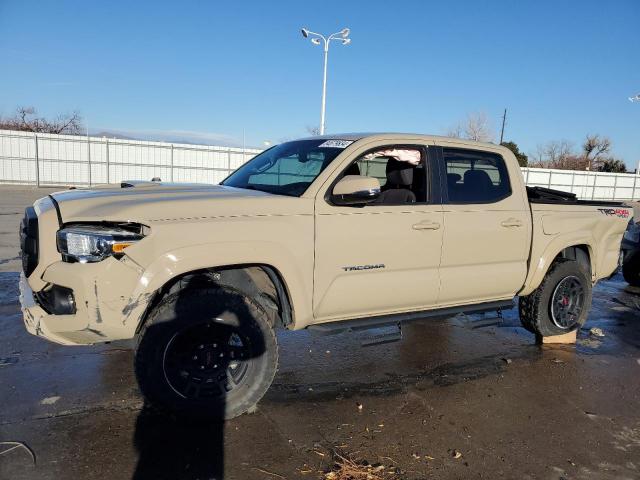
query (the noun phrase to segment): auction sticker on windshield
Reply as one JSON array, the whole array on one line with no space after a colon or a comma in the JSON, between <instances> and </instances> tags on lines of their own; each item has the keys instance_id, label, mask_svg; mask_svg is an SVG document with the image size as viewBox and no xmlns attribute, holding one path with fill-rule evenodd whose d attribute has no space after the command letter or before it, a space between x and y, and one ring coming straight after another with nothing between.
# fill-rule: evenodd
<instances>
[{"instance_id":1,"label":"auction sticker on windshield","mask_svg":"<svg viewBox=\"0 0 640 480\"><path fill-rule=\"evenodd\" d=\"M345 148L351 144L353 143L353 141L347 140L335 140L331 139L333 140L328 140L317 146L319 147L330 148Z\"/></svg>"}]
</instances>

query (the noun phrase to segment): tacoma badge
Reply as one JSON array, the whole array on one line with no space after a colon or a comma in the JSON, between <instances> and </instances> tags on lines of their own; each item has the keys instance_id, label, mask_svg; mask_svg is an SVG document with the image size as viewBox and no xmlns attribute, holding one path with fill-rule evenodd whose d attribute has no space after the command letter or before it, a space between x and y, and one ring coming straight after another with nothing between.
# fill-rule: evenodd
<instances>
[{"instance_id":1,"label":"tacoma badge","mask_svg":"<svg viewBox=\"0 0 640 480\"><path fill-rule=\"evenodd\" d=\"M366 265L350 266L342 267L342 269L346 272L351 271L355 271L368 270L385 268L385 264L374 264L372 265Z\"/></svg>"}]
</instances>

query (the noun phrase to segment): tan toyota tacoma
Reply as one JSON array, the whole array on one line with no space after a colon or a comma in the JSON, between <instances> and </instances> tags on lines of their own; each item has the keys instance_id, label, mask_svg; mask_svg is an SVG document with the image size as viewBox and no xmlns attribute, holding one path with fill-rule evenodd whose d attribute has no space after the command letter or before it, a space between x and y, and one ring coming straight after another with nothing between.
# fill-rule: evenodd
<instances>
[{"instance_id":1,"label":"tan toyota tacoma","mask_svg":"<svg viewBox=\"0 0 640 480\"><path fill-rule=\"evenodd\" d=\"M583 326L590 307L593 284L616 270L622 236L632 209L619 203L577 201L573 194L525 186L516 158L504 147L455 139L409 134L354 134L316 137L283 143L260 153L218 185L182 185L157 182L124 182L119 186L61 191L40 199L27 209L20 231L24 273L20 283L24 321L29 332L68 346L136 338L135 367L141 391L151 403L177 413L230 418L251 409L268 389L277 369L278 351L275 329L330 331L361 329L434 316L511 308L517 296L522 326L541 337L565 333Z\"/></svg>"}]
</instances>

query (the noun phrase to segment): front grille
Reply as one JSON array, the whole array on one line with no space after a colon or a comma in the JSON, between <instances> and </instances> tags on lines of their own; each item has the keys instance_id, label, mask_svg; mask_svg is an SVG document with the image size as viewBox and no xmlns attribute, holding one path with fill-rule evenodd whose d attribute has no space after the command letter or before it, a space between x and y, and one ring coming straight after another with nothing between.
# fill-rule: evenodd
<instances>
[{"instance_id":1,"label":"front grille","mask_svg":"<svg viewBox=\"0 0 640 480\"><path fill-rule=\"evenodd\" d=\"M25 211L25 215L21 222L19 234L20 236L20 241L22 264L25 276L29 277L38 265L39 256L38 241L38 217L33 207L28 207Z\"/></svg>"}]
</instances>

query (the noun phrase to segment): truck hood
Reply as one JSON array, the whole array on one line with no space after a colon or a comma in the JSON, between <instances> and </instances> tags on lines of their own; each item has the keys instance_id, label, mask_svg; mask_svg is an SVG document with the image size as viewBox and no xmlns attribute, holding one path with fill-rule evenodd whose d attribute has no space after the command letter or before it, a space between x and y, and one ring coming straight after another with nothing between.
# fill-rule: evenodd
<instances>
[{"instance_id":1,"label":"truck hood","mask_svg":"<svg viewBox=\"0 0 640 480\"><path fill-rule=\"evenodd\" d=\"M107 221L151 223L155 221L185 220L200 218L270 215L291 215L312 213L312 203L307 199L270 194L265 192L215 185L142 184L126 188L115 188L76 189L53 193L49 196L56 202L63 223L87 221Z\"/></svg>"}]
</instances>

